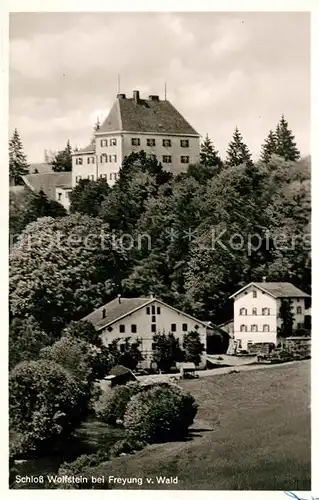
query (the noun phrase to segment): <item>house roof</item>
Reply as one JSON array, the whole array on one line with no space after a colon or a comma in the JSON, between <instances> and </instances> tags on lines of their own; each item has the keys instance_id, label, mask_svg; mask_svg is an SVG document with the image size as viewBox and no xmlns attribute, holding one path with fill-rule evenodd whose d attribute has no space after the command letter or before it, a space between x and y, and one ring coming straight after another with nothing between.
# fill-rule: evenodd
<instances>
[{"instance_id":1,"label":"house roof","mask_svg":"<svg viewBox=\"0 0 319 500\"><path fill-rule=\"evenodd\" d=\"M112 323L122 317L127 315L142 306L153 300L149 298L121 298L120 300L117 298L113 300L100 307L82 319L84 321L88 321L92 323L94 327L98 330ZM103 310L105 310L105 317L103 317Z\"/></svg>"},{"instance_id":2,"label":"house roof","mask_svg":"<svg viewBox=\"0 0 319 500\"><path fill-rule=\"evenodd\" d=\"M52 165L51 165L48 163L42 162L44 163L34 163L30 164L29 170L30 174L37 174L52 173ZM38 170L37 171L37 172L34 171Z\"/></svg>"},{"instance_id":3,"label":"house roof","mask_svg":"<svg viewBox=\"0 0 319 500\"><path fill-rule=\"evenodd\" d=\"M231 299L249 287L254 286L267 293L275 298L287 298L289 297L294 298L309 297L309 295L301 290L291 283L287 282L252 282L242 288L232 295L230 297Z\"/></svg>"},{"instance_id":4,"label":"house roof","mask_svg":"<svg viewBox=\"0 0 319 500\"><path fill-rule=\"evenodd\" d=\"M95 147L95 143L92 142L84 148L73 152L72 154L75 155L83 153L95 153L96 148Z\"/></svg>"},{"instance_id":5,"label":"house roof","mask_svg":"<svg viewBox=\"0 0 319 500\"><path fill-rule=\"evenodd\" d=\"M100 330L134 312L140 308L155 301L189 318L190 318L208 328L213 329L219 329L210 322L210 325L194 317L189 314L179 310L155 297L149 298L142 297L140 298L121 298L120 300L117 298L100 307L82 319L82 321L88 321L92 323L96 330ZM103 308L105 311L105 317L103 317Z\"/></svg>"},{"instance_id":6,"label":"house roof","mask_svg":"<svg viewBox=\"0 0 319 500\"><path fill-rule=\"evenodd\" d=\"M200 136L196 131L176 109L169 101L163 100L147 100L139 98L137 102L132 98L122 98L117 100L112 107L107 117L98 131L98 135L107 132L124 131L135 132L171 134L191 135Z\"/></svg>"},{"instance_id":7,"label":"house roof","mask_svg":"<svg viewBox=\"0 0 319 500\"><path fill-rule=\"evenodd\" d=\"M109 375L116 376L120 376L126 374L133 374L131 370L122 365L116 365L110 370Z\"/></svg>"},{"instance_id":8,"label":"house roof","mask_svg":"<svg viewBox=\"0 0 319 500\"><path fill-rule=\"evenodd\" d=\"M70 172L50 172L52 173L38 174L29 174L22 177L22 178L25 183L32 191L36 192L43 191L50 199L55 199L55 191L57 186L72 187L71 181L72 173Z\"/></svg>"}]
</instances>

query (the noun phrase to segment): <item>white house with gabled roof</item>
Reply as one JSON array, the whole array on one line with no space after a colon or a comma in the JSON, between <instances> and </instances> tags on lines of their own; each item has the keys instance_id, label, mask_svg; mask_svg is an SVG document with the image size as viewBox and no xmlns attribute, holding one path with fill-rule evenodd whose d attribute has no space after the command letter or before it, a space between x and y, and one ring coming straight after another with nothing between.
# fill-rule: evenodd
<instances>
[{"instance_id":1,"label":"white house with gabled roof","mask_svg":"<svg viewBox=\"0 0 319 500\"><path fill-rule=\"evenodd\" d=\"M276 345L278 341L277 331L281 324L280 311L281 303L283 299L290 299L291 303L291 309L294 316L294 329L300 328L304 327L306 317L308 313L307 309L308 305L309 295L288 282L265 282L253 282L243 287L231 296L234 300L233 313L234 311L234 320L233 336L239 349L247 350L249 344L262 343L272 343Z\"/></svg>"},{"instance_id":2,"label":"white house with gabled roof","mask_svg":"<svg viewBox=\"0 0 319 500\"><path fill-rule=\"evenodd\" d=\"M120 339L119 345L120 349L124 349L124 340L130 336L130 342L134 343L134 339L141 341L140 347L139 347L146 361L146 365L150 365L154 346L153 341L154 334L163 332L167 333L173 333L175 337L179 339L182 348L184 335L188 332L195 331L199 333L204 349L202 357L202 363L206 364L207 335L214 330L214 326L206 323L165 303L161 300L153 296L146 298L123 298L119 297L107 303L94 311L81 320L90 321L99 333L103 343L107 346L111 344L113 340Z\"/></svg>"},{"instance_id":3,"label":"white house with gabled roof","mask_svg":"<svg viewBox=\"0 0 319 500\"><path fill-rule=\"evenodd\" d=\"M125 94L118 94L116 100L104 122L94 133L94 137L88 146L83 149L75 151L72 156L72 184L73 188L81 179L97 180L99 178L105 178L111 187L116 181L124 158L133 152L145 151L146 154L160 162L166 170L176 174L186 170L189 165L199 162L200 152L200 135L196 131L169 101L161 99L156 95L151 95L146 99L142 99L138 90L134 90L132 98L127 98Z\"/></svg>"}]
</instances>

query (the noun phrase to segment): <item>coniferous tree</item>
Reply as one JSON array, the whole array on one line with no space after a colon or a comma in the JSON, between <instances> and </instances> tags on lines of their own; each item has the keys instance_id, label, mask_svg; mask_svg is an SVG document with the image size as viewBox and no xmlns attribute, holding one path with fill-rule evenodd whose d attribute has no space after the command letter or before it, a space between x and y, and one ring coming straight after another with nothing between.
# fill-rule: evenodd
<instances>
[{"instance_id":1,"label":"coniferous tree","mask_svg":"<svg viewBox=\"0 0 319 500\"><path fill-rule=\"evenodd\" d=\"M72 169L72 148L70 144L70 141L68 139L66 147L62 150L57 152L51 162L52 168L53 171L58 172L64 172L71 171Z\"/></svg>"},{"instance_id":2,"label":"coniferous tree","mask_svg":"<svg viewBox=\"0 0 319 500\"><path fill-rule=\"evenodd\" d=\"M276 129L276 137L277 143L276 154L282 157L287 161L297 161L300 157L300 152L297 147L294 136L292 132L288 127L288 123L285 119L283 114Z\"/></svg>"},{"instance_id":3,"label":"coniferous tree","mask_svg":"<svg viewBox=\"0 0 319 500\"><path fill-rule=\"evenodd\" d=\"M243 164L250 166L254 165L251 158L251 154L247 146L244 142L242 136L239 131L238 127L236 127L233 136L232 140L230 142L226 151L227 155L225 163L225 166L229 167L236 166Z\"/></svg>"},{"instance_id":4,"label":"coniferous tree","mask_svg":"<svg viewBox=\"0 0 319 500\"><path fill-rule=\"evenodd\" d=\"M264 143L261 148L261 157L260 155L261 161L268 164L273 154L277 154L277 135L272 131L274 130L270 130L268 135Z\"/></svg>"},{"instance_id":5,"label":"coniferous tree","mask_svg":"<svg viewBox=\"0 0 319 500\"><path fill-rule=\"evenodd\" d=\"M203 166L212 168L217 173L219 172L222 166L222 161L210 138L207 133L205 139L201 145L200 150L200 162Z\"/></svg>"},{"instance_id":6,"label":"coniferous tree","mask_svg":"<svg viewBox=\"0 0 319 500\"><path fill-rule=\"evenodd\" d=\"M15 129L12 137L9 143L9 177L11 185L23 185L22 175L23 176L29 173L29 167L26 156L23 152L23 147L21 139L17 129Z\"/></svg>"}]
</instances>

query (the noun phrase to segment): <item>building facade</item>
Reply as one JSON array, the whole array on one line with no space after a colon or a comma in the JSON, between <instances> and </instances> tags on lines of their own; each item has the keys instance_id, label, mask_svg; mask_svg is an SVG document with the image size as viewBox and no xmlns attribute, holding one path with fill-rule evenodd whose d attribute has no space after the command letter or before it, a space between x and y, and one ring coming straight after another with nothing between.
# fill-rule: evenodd
<instances>
[{"instance_id":1,"label":"building facade","mask_svg":"<svg viewBox=\"0 0 319 500\"><path fill-rule=\"evenodd\" d=\"M260 343L272 343L276 345L279 341L278 330L282 322L280 315L280 308L283 299L289 299L291 306L291 311L294 316L293 330L304 327L307 314L307 303L309 299L309 295L300 290L290 283L277 283L263 282L261 283L250 283L231 296L234 300L233 313L234 311L234 330L233 335L238 349L247 350L249 344Z\"/></svg>"},{"instance_id":2,"label":"building facade","mask_svg":"<svg viewBox=\"0 0 319 500\"><path fill-rule=\"evenodd\" d=\"M120 339L119 344L120 349L124 348L125 338L130 337L130 342L134 343L134 339L140 342L139 348L144 358L144 366L150 366L154 347L153 335L157 333L173 333L175 337L179 339L180 345L182 348L184 335L192 331L198 331L204 349L202 357L202 365L205 365L206 361L207 333L210 327L203 322L165 303L159 299L153 297L147 298L123 298L119 297L87 315L83 320L91 322L99 333L104 345L108 346L116 339Z\"/></svg>"},{"instance_id":3,"label":"building facade","mask_svg":"<svg viewBox=\"0 0 319 500\"><path fill-rule=\"evenodd\" d=\"M73 188L81 179L97 180L99 178L105 178L111 187L116 181L124 158L133 152L145 151L147 155L159 161L165 169L174 173L179 173L187 169L188 165L199 162L200 148L200 136L168 100L160 100L158 96L152 94L146 99L141 99L139 91L135 90L132 98L127 98L125 94L118 94L117 99L104 122L95 132L93 140L86 148L73 152L72 163L72 184Z\"/></svg>"}]
</instances>

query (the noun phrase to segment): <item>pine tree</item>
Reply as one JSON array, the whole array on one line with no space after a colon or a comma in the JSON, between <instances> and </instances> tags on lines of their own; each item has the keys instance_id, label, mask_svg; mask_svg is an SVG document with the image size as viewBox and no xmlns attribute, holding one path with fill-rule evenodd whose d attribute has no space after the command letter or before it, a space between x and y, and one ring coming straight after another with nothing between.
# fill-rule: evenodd
<instances>
[{"instance_id":1,"label":"pine tree","mask_svg":"<svg viewBox=\"0 0 319 500\"><path fill-rule=\"evenodd\" d=\"M205 139L201 145L200 150L200 164L206 167L210 167L219 172L222 166L222 161L210 138L207 133Z\"/></svg>"},{"instance_id":2,"label":"pine tree","mask_svg":"<svg viewBox=\"0 0 319 500\"><path fill-rule=\"evenodd\" d=\"M248 166L252 166L253 164L251 157L251 154L247 146L243 141L242 135L240 133L238 127L236 127L233 136L232 140L230 142L226 151L227 157L226 156L225 166L229 167L236 166L243 164L245 164Z\"/></svg>"},{"instance_id":3,"label":"pine tree","mask_svg":"<svg viewBox=\"0 0 319 500\"><path fill-rule=\"evenodd\" d=\"M70 144L70 141L68 139L66 147L62 150L57 152L51 162L52 168L53 171L58 172L64 172L71 171L72 169L72 148Z\"/></svg>"},{"instance_id":4,"label":"pine tree","mask_svg":"<svg viewBox=\"0 0 319 500\"><path fill-rule=\"evenodd\" d=\"M23 184L22 176L29 174L29 166L27 162L27 158L23 151L23 147L21 139L17 129L15 129L12 137L9 143L9 177L11 185L19 185Z\"/></svg>"},{"instance_id":5,"label":"pine tree","mask_svg":"<svg viewBox=\"0 0 319 500\"><path fill-rule=\"evenodd\" d=\"M288 127L288 123L285 119L283 114L276 129L276 137L277 143L276 154L282 157L287 161L297 161L300 157L300 152L297 147L294 136L292 132Z\"/></svg>"},{"instance_id":6,"label":"pine tree","mask_svg":"<svg viewBox=\"0 0 319 500\"><path fill-rule=\"evenodd\" d=\"M271 129L264 143L261 148L261 154L260 158L262 162L267 163L269 163L270 159L273 154L277 154L277 136Z\"/></svg>"}]
</instances>

